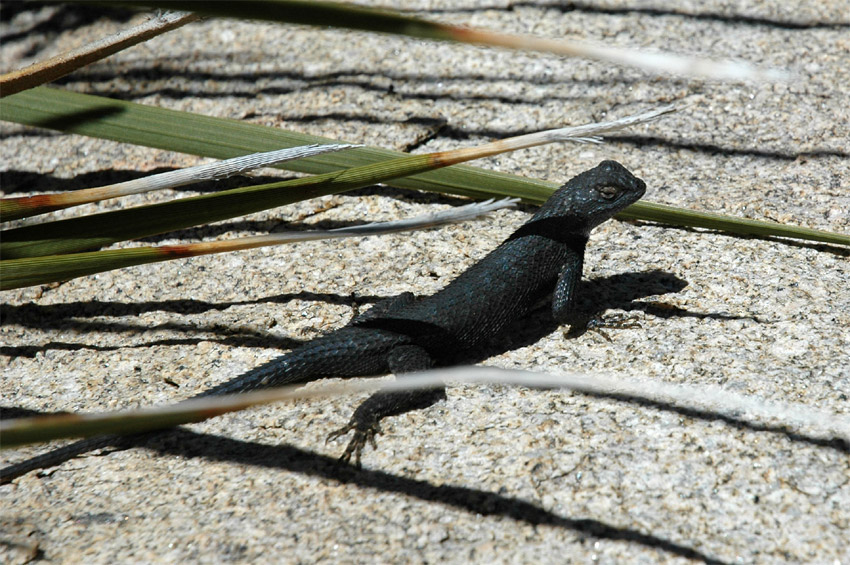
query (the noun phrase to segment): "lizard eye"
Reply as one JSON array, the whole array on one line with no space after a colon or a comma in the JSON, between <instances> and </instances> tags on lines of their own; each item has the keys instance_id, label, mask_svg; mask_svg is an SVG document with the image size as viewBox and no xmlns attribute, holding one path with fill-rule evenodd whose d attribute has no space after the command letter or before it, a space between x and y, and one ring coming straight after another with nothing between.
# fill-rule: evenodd
<instances>
[{"instance_id":1,"label":"lizard eye","mask_svg":"<svg viewBox=\"0 0 850 565\"><path fill-rule=\"evenodd\" d=\"M603 185L597 189L601 196L607 200L610 200L614 198L618 195L620 191L617 187L609 185Z\"/></svg>"}]
</instances>

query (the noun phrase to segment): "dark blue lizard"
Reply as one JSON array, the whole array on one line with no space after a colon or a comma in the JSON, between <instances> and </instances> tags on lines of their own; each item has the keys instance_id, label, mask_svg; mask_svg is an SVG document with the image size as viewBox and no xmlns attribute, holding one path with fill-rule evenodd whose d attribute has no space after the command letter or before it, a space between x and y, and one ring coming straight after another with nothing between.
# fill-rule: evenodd
<instances>
[{"instance_id":1,"label":"dark blue lizard","mask_svg":"<svg viewBox=\"0 0 850 565\"><path fill-rule=\"evenodd\" d=\"M557 323L575 323L574 295L581 278L584 252L590 231L643 196L646 184L617 162L606 161L570 180L548 199L533 217L493 251L433 296L418 298L408 292L378 304L346 326L204 392L197 397L237 393L269 387L310 382L325 377L347 377L410 373L449 363L459 351L472 350L533 309L543 299L551 294L552 312ZM341 459L349 461L353 455L358 466L362 449L379 431L379 423L383 418L430 405L444 397L444 389L421 391L376 393L356 409L348 425L329 436L336 437L351 431L355 432ZM110 436L84 440L0 470L0 483L32 470L55 465L79 453L127 441Z\"/></svg>"}]
</instances>

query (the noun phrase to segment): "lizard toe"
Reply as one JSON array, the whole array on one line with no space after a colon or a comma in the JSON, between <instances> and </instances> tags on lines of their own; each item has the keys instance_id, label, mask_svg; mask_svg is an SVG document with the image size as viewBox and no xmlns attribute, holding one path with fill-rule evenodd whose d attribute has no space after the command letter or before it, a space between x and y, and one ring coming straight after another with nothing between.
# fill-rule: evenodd
<instances>
[{"instance_id":1,"label":"lizard toe","mask_svg":"<svg viewBox=\"0 0 850 565\"><path fill-rule=\"evenodd\" d=\"M362 452L367 443L371 445L373 449L377 450L376 436L382 432L379 423L375 422L368 424L364 424L353 419L347 425L329 434L326 440L326 443L342 436L353 430L354 433L346 448L338 460L343 463L351 463L353 458L355 467L360 468Z\"/></svg>"}]
</instances>

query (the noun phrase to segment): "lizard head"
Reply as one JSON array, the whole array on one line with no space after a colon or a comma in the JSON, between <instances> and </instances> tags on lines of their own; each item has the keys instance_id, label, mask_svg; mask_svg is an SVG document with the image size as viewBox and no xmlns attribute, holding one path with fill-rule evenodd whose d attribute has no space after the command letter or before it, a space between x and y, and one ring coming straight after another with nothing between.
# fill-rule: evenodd
<instances>
[{"instance_id":1,"label":"lizard head","mask_svg":"<svg viewBox=\"0 0 850 565\"><path fill-rule=\"evenodd\" d=\"M606 160L594 168L579 174L561 187L546 201L535 216L535 219L559 217L570 222L570 231L588 234L591 230L617 213L640 199L645 194L646 184L616 161Z\"/></svg>"}]
</instances>

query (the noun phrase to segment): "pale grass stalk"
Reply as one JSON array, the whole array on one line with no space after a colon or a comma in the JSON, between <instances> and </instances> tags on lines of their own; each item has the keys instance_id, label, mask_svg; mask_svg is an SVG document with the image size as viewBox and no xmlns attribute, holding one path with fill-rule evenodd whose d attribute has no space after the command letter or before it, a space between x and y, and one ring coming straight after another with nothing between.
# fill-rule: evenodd
<instances>
[{"instance_id":1,"label":"pale grass stalk","mask_svg":"<svg viewBox=\"0 0 850 565\"><path fill-rule=\"evenodd\" d=\"M453 164L495 155L507 152L551 143L560 142L601 143L600 136L611 133L636 125L652 122L664 115L677 111L677 106L670 104L644 112L623 117L615 120L554 129L498 140L481 146L451 150L437 153L430 154L434 160L443 164L448 163Z\"/></svg>"},{"instance_id":2,"label":"pale grass stalk","mask_svg":"<svg viewBox=\"0 0 850 565\"><path fill-rule=\"evenodd\" d=\"M53 81L82 67L132 46L201 18L197 14L182 12L167 12L153 17L141 24L94 41L77 48L19 70L0 75L0 97L5 97L30 88Z\"/></svg>"},{"instance_id":3,"label":"pale grass stalk","mask_svg":"<svg viewBox=\"0 0 850 565\"><path fill-rule=\"evenodd\" d=\"M740 81L789 81L792 77L791 73L781 69L761 67L742 61L715 59L658 51L652 51L614 47L599 44L561 39L549 39L525 36L501 34L483 30L453 28L454 33L465 42L524 50L538 51L568 56L582 57L641 69L647 71L685 77L719 80Z\"/></svg>"},{"instance_id":4,"label":"pale grass stalk","mask_svg":"<svg viewBox=\"0 0 850 565\"><path fill-rule=\"evenodd\" d=\"M308 387L297 385L240 394L192 399L163 407L91 414L73 414L11 420L0 423L5 447L21 445L13 436L29 427L66 426L78 423L88 428L88 434L67 432L50 436L54 438L90 435L93 428L116 431L118 425L136 424L135 432L200 421L223 414L256 406L280 402L333 397L365 392L427 389L449 383L514 385L537 389L559 389L623 399L654 402L663 408L692 410L760 425L773 426L786 433L803 433L812 438L850 442L850 417L798 403L768 401L754 396L735 393L715 385L687 385L665 382L654 379L578 373L574 372L558 375L485 367L456 367L412 374L393 380L377 379L316 383Z\"/></svg>"},{"instance_id":5,"label":"pale grass stalk","mask_svg":"<svg viewBox=\"0 0 850 565\"><path fill-rule=\"evenodd\" d=\"M153 248L166 250L177 246L187 256L194 256L251 249L261 247L308 241L379 235L409 231L428 229L445 225L473 219L493 211L514 206L519 201L518 197L495 200L491 199L416 217L385 222L376 222L350 227L327 230L289 231L257 236L252 236L227 240L204 242L174 246L164 246Z\"/></svg>"},{"instance_id":6,"label":"pale grass stalk","mask_svg":"<svg viewBox=\"0 0 850 565\"><path fill-rule=\"evenodd\" d=\"M119 183L97 187L34 197L21 197L2 199L5 201L14 202L21 206L26 206L31 202L43 202L48 205L50 211L108 199L158 190L175 188L198 182L223 179L259 168L271 166L284 162L361 146L350 144L334 144L320 145L311 145L251 154L234 158L157 174Z\"/></svg>"}]
</instances>

